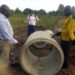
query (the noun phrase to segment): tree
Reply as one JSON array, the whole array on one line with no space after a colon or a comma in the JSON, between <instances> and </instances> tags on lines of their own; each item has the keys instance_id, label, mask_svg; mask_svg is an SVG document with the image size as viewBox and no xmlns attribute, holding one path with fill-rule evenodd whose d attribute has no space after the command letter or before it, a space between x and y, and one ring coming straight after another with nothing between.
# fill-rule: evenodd
<instances>
[{"instance_id":1,"label":"tree","mask_svg":"<svg viewBox=\"0 0 75 75\"><path fill-rule=\"evenodd\" d=\"M59 4L57 11L58 15L63 15L64 5L63 4Z\"/></svg>"},{"instance_id":2,"label":"tree","mask_svg":"<svg viewBox=\"0 0 75 75\"><path fill-rule=\"evenodd\" d=\"M15 11L17 13L21 13L21 10L18 8L16 8Z\"/></svg>"},{"instance_id":3,"label":"tree","mask_svg":"<svg viewBox=\"0 0 75 75\"><path fill-rule=\"evenodd\" d=\"M72 10L72 14L75 15L75 7L73 5Z\"/></svg>"},{"instance_id":4,"label":"tree","mask_svg":"<svg viewBox=\"0 0 75 75\"><path fill-rule=\"evenodd\" d=\"M63 13L64 5L63 4L59 4L58 9L58 11L62 11Z\"/></svg>"},{"instance_id":5,"label":"tree","mask_svg":"<svg viewBox=\"0 0 75 75\"><path fill-rule=\"evenodd\" d=\"M51 11L47 14L51 16L56 16L56 14L57 16L56 11Z\"/></svg>"},{"instance_id":6,"label":"tree","mask_svg":"<svg viewBox=\"0 0 75 75\"><path fill-rule=\"evenodd\" d=\"M47 14L45 10L41 9L38 11L38 14L44 15Z\"/></svg>"},{"instance_id":7,"label":"tree","mask_svg":"<svg viewBox=\"0 0 75 75\"><path fill-rule=\"evenodd\" d=\"M29 14L33 13L33 10L29 8L25 8L27 9L24 9L23 13L25 14Z\"/></svg>"}]
</instances>

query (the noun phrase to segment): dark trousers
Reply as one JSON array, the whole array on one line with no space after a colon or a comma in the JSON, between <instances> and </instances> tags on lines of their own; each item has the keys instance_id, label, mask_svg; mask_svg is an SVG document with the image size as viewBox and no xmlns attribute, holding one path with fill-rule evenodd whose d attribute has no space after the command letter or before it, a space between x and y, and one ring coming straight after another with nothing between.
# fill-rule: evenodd
<instances>
[{"instance_id":1,"label":"dark trousers","mask_svg":"<svg viewBox=\"0 0 75 75\"><path fill-rule=\"evenodd\" d=\"M69 65L69 53L71 45L71 42L69 41L63 41L62 39L61 44L61 46L63 50L64 56L64 61L63 68L67 69Z\"/></svg>"},{"instance_id":2,"label":"dark trousers","mask_svg":"<svg viewBox=\"0 0 75 75\"><path fill-rule=\"evenodd\" d=\"M28 36L34 32L35 32L35 26L33 25L28 25Z\"/></svg>"}]
</instances>

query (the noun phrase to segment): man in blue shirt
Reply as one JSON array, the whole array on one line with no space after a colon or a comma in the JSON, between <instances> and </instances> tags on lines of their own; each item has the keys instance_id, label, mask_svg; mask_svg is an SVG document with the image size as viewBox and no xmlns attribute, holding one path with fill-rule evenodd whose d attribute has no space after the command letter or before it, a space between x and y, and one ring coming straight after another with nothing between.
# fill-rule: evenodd
<instances>
[{"instance_id":1,"label":"man in blue shirt","mask_svg":"<svg viewBox=\"0 0 75 75\"><path fill-rule=\"evenodd\" d=\"M3 47L2 52L3 50L3 55L4 59L10 60L9 59L9 55L10 49L12 44L15 44L19 42L13 37L14 33L13 34L13 29L8 19L8 18L10 15L11 14L10 9L7 5L2 5L0 8L0 40L2 44Z\"/></svg>"}]
</instances>

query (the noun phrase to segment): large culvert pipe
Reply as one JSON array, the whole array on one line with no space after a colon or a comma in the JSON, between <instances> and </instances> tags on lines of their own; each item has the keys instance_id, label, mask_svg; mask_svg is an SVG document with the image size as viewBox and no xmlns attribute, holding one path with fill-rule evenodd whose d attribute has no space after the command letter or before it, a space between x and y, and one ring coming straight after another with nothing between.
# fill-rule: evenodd
<instances>
[{"instance_id":1,"label":"large culvert pipe","mask_svg":"<svg viewBox=\"0 0 75 75\"><path fill-rule=\"evenodd\" d=\"M64 58L64 56L62 50L57 42L52 38L51 39L51 35L44 31L37 31L35 32L28 37L28 39L27 39L25 44L24 45L21 55L21 62L20 62L24 70L26 71L31 75L55 75L61 68L63 64ZM36 43L40 42L39 43L43 42L47 44L49 46L47 46L43 48L35 48L34 45Z\"/></svg>"}]
</instances>

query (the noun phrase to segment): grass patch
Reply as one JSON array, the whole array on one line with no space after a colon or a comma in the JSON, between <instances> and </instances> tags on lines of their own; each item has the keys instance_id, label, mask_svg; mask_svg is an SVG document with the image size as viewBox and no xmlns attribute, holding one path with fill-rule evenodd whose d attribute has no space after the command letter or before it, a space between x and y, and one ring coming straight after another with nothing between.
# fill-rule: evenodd
<instances>
[{"instance_id":1,"label":"grass patch","mask_svg":"<svg viewBox=\"0 0 75 75\"><path fill-rule=\"evenodd\" d=\"M38 26L42 26L51 28L52 30L54 28L57 22L60 18L59 16L54 16L44 15L40 15L42 16L37 16L39 17L39 21L37 23ZM14 29L27 26L27 23L23 22L26 20L27 15L21 14L12 14L10 18L9 19Z\"/></svg>"}]
</instances>

